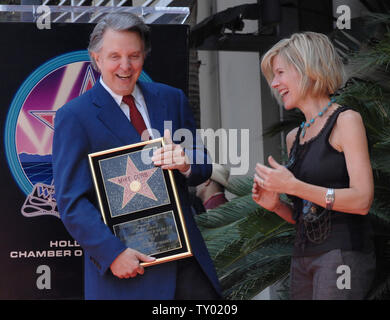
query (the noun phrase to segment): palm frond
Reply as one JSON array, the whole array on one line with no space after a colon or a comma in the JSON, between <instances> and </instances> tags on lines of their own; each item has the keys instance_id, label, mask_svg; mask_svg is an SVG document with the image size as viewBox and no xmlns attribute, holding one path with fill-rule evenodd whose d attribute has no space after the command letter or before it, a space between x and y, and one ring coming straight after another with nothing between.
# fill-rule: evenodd
<instances>
[{"instance_id":1,"label":"palm frond","mask_svg":"<svg viewBox=\"0 0 390 320\"><path fill-rule=\"evenodd\" d=\"M376 198L375 198L370 210L370 214L378 220L380 224L382 224L385 228L387 225L390 229L390 215L389 213L390 209L388 206L388 201L384 201L378 197ZM390 185L389 187L386 191L388 192L384 193L388 196L390 192Z\"/></svg>"},{"instance_id":2,"label":"palm frond","mask_svg":"<svg viewBox=\"0 0 390 320\"><path fill-rule=\"evenodd\" d=\"M203 230L203 234L210 254L213 259L216 266L219 269L225 268L256 249L261 243L279 233L287 231L286 224L283 220L273 213L264 212L261 208L245 217L221 228Z\"/></svg>"},{"instance_id":3,"label":"palm frond","mask_svg":"<svg viewBox=\"0 0 390 320\"><path fill-rule=\"evenodd\" d=\"M390 274L387 278L375 286L374 287L370 292L367 298L369 300L389 300L390 298Z\"/></svg>"},{"instance_id":4,"label":"palm frond","mask_svg":"<svg viewBox=\"0 0 390 320\"><path fill-rule=\"evenodd\" d=\"M358 53L354 56L355 64L358 68L357 71L360 72L364 70L368 70L378 66L379 67L384 68L384 72L388 71L390 60L390 51L389 34L386 34L382 40L378 43L373 46L370 50L363 50Z\"/></svg>"},{"instance_id":5,"label":"palm frond","mask_svg":"<svg viewBox=\"0 0 390 320\"><path fill-rule=\"evenodd\" d=\"M250 194L252 189L253 180L253 176L242 176L244 177L239 176L235 176L231 178L230 178L228 186L227 185L226 190L237 196L242 196Z\"/></svg>"},{"instance_id":6,"label":"palm frond","mask_svg":"<svg viewBox=\"0 0 390 320\"><path fill-rule=\"evenodd\" d=\"M291 234L286 233L282 236L273 238L265 242L256 250L247 255L233 264L229 268L221 278L221 285L224 291L225 296L229 299L250 299L270 285L285 277L289 271L291 252L292 247L291 242Z\"/></svg>"},{"instance_id":7,"label":"palm frond","mask_svg":"<svg viewBox=\"0 0 390 320\"><path fill-rule=\"evenodd\" d=\"M373 26L382 25L386 25L384 26L390 25L390 15L385 13L369 12L367 12L365 16L366 24L368 26Z\"/></svg>"},{"instance_id":8,"label":"palm frond","mask_svg":"<svg viewBox=\"0 0 390 320\"><path fill-rule=\"evenodd\" d=\"M243 196L232 199L231 201L222 205L217 208L213 209L207 211L207 213L201 214L195 217L197 224L201 230L206 229L213 229L222 227L241 219L256 211L260 207L253 201L251 193Z\"/></svg>"},{"instance_id":9,"label":"palm frond","mask_svg":"<svg viewBox=\"0 0 390 320\"><path fill-rule=\"evenodd\" d=\"M196 216L196 221L201 231L223 287L225 297L229 299L247 299L258 293L266 287L283 277L288 272L292 241L293 228L275 214L262 209L253 201L251 193L253 181L253 177L238 177L230 180L227 189L238 196L227 203L203 214Z\"/></svg>"}]
</instances>

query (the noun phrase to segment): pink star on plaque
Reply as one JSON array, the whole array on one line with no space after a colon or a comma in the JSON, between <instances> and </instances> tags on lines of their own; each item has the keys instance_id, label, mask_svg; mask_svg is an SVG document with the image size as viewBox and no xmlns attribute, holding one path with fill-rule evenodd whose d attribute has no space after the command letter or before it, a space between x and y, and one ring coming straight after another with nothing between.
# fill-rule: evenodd
<instances>
[{"instance_id":1,"label":"pink star on plaque","mask_svg":"<svg viewBox=\"0 0 390 320\"><path fill-rule=\"evenodd\" d=\"M128 156L127 162L126 173L125 175L109 179L107 180L118 185L122 186L124 189L123 194L122 209L126 206L137 193L156 201L158 200L149 186L147 182L148 180L158 168L153 168L142 171L139 171L134 164L132 160Z\"/></svg>"}]
</instances>

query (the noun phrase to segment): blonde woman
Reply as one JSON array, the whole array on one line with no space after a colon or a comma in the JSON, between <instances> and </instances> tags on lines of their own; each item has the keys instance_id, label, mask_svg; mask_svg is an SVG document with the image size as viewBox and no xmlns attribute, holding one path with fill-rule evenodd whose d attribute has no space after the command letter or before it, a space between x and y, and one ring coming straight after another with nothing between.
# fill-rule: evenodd
<instances>
[{"instance_id":1,"label":"blonde woman","mask_svg":"<svg viewBox=\"0 0 390 320\"><path fill-rule=\"evenodd\" d=\"M373 199L373 178L365 130L360 114L349 107L337 104L331 96L343 83L343 65L326 35L312 32L296 33L279 42L264 55L261 64L262 71L274 93L287 111L297 107L304 115L307 120L287 134L286 141L289 157L287 165L283 166L276 162L271 155L268 159L269 166L257 163L252 193L253 199L261 206L275 213L296 226L296 236L291 264L291 299L363 299L367 294L373 279L375 270L375 258L371 236L371 230L367 216ZM283 202L279 196L286 193L292 201L293 206Z\"/></svg>"}]
</instances>

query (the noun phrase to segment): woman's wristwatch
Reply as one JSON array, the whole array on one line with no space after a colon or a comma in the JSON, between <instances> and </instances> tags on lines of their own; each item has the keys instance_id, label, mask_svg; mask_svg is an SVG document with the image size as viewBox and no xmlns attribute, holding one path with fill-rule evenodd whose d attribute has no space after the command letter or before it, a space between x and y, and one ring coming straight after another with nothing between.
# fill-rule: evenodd
<instances>
[{"instance_id":1,"label":"woman's wristwatch","mask_svg":"<svg viewBox=\"0 0 390 320\"><path fill-rule=\"evenodd\" d=\"M333 188L328 188L325 198L326 205L326 209L328 210L332 210L333 205L335 200L335 192Z\"/></svg>"}]
</instances>

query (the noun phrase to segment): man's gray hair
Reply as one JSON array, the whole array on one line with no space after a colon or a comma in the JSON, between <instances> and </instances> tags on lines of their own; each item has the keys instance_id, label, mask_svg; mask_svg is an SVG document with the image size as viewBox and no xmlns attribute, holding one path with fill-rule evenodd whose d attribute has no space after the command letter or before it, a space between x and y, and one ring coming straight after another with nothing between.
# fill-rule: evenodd
<instances>
[{"instance_id":1,"label":"man's gray hair","mask_svg":"<svg viewBox=\"0 0 390 320\"><path fill-rule=\"evenodd\" d=\"M144 44L144 51L145 55L149 53L150 49L150 31L148 26L144 23L142 19L135 15L131 13L112 13L108 14L104 17L98 22L90 36L90 40L88 50L93 68L99 72L100 72L95 60L91 54L91 52L98 52L102 46L104 33L109 29L116 31L128 31L137 32L140 36Z\"/></svg>"}]
</instances>

